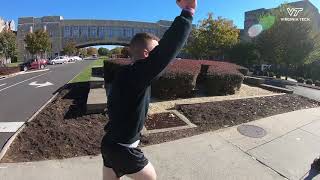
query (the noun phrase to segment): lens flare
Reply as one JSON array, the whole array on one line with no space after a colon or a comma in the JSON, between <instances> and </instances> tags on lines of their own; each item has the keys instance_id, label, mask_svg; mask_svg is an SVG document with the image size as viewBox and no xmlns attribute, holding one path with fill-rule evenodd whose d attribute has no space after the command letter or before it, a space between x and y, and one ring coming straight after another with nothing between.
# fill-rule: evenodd
<instances>
[{"instance_id":1,"label":"lens flare","mask_svg":"<svg viewBox=\"0 0 320 180\"><path fill-rule=\"evenodd\" d=\"M263 28L263 30L267 30L269 29L275 24L276 18L275 16L267 15L268 16L264 16L259 19L259 24L261 24Z\"/></svg>"},{"instance_id":2,"label":"lens flare","mask_svg":"<svg viewBox=\"0 0 320 180\"><path fill-rule=\"evenodd\" d=\"M249 38L250 37L252 38L258 36L263 30L263 28L261 24L256 24L252 26L251 26L248 31Z\"/></svg>"}]
</instances>

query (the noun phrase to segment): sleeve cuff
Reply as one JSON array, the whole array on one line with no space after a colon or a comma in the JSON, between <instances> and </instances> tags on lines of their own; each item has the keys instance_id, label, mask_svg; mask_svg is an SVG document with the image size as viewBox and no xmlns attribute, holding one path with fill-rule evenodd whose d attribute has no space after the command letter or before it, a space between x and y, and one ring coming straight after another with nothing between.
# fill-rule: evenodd
<instances>
[{"instance_id":1,"label":"sleeve cuff","mask_svg":"<svg viewBox=\"0 0 320 180\"><path fill-rule=\"evenodd\" d=\"M184 17L192 20L193 18L193 13L190 11L186 9L183 9L181 13L181 17L182 15Z\"/></svg>"}]
</instances>

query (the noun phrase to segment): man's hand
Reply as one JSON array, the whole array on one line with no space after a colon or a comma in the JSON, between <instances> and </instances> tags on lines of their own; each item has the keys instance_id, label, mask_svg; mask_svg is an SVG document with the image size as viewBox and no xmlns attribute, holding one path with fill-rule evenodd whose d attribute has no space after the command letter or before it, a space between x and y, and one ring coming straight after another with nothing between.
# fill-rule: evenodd
<instances>
[{"instance_id":1,"label":"man's hand","mask_svg":"<svg viewBox=\"0 0 320 180\"><path fill-rule=\"evenodd\" d=\"M177 3L180 8L185 9L191 9L195 10L197 6L197 0L177 0Z\"/></svg>"}]
</instances>

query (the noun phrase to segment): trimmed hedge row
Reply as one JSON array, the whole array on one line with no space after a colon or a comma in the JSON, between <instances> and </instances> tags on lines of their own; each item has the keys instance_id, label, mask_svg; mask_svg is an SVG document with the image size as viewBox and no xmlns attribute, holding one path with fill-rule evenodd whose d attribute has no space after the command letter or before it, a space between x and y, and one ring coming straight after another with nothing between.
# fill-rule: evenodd
<instances>
[{"instance_id":1,"label":"trimmed hedge row","mask_svg":"<svg viewBox=\"0 0 320 180\"><path fill-rule=\"evenodd\" d=\"M233 94L240 88L246 74L248 73L248 69L234 64L223 62L200 60L173 60L157 80L152 83L152 96L161 99L168 99L183 98L194 97L196 93L195 89L199 84L203 84L206 94L211 96ZM105 71L104 76L106 84L111 82L118 67L130 64L130 60L122 59L105 61L104 66Z\"/></svg>"},{"instance_id":2,"label":"trimmed hedge row","mask_svg":"<svg viewBox=\"0 0 320 180\"><path fill-rule=\"evenodd\" d=\"M196 86L197 80L200 70L201 65L193 61L175 61L169 65L159 79L158 79L152 83L152 95L160 99L166 99L185 98L192 97L196 94L194 90Z\"/></svg>"},{"instance_id":3,"label":"trimmed hedge row","mask_svg":"<svg viewBox=\"0 0 320 180\"><path fill-rule=\"evenodd\" d=\"M205 88L208 95L222 95L235 94L235 91L240 89L244 79L244 75L240 73L237 69L228 68L227 66L218 66L214 65L209 67L205 82Z\"/></svg>"}]
</instances>

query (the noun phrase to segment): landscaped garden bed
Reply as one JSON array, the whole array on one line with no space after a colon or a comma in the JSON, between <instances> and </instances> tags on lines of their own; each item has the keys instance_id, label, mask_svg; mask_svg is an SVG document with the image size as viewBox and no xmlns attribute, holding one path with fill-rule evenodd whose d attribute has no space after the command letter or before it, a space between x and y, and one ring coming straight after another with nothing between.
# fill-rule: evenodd
<instances>
[{"instance_id":1,"label":"landscaped garden bed","mask_svg":"<svg viewBox=\"0 0 320 180\"><path fill-rule=\"evenodd\" d=\"M171 113L160 113L158 114L149 115L145 123L145 126L147 130L161 129L166 128L170 128L175 127L188 125L177 116Z\"/></svg>"},{"instance_id":2,"label":"landscaped garden bed","mask_svg":"<svg viewBox=\"0 0 320 180\"><path fill-rule=\"evenodd\" d=\"M18 67L0 67L0 76L4 76L12 74L19 72L20 72L20 68Z\"/></svg>"},{"instance_id":3,"label":"landscaped garden bed","mask_svg":"<svg viewBox=\"0 0 320 180\"><path fill-rule=\"evenodd\" d=\"M69 86L60 93L55 100L46 107L33 121L29 122L23 130L17 137L1 162L20 162L67 158L80 156L97 155L100 153L100 142L104 133L103 129L108 120L104 114L85 115L86 96L89 90L89 83L76 83ZM234 100L188 105L180 105L175 108L181 112L194 124L199 127L194 128L151 134L142 137L141 144L143 146L160 143L203 133L209 131L235 125L273 115L306 108L318 107L320 105L316 102L296 95L280 95L274 96L248 99ZM149 128L162 128L164 124L158 122L168 122L168 114L161 114L163 115L150 116L146 123L153 122L156 117L156 125L149 124ZM172 123L176 126L178 124Z\"/></svg>"},{"instance_id":4,"label":"landscaped garden bed","mask_svg":"<svg viewBox=\"0 0 320 180\"><path fill-rule=\"evenodd\" d=\"M244 75L248 74L248 69L231 63L205 60L193 60L184 59L180 60L175 60L171 62L159 78L152 83L152 96L158 99L165 100L170 100L180 98L187 98L196 97L201 92L208 96L225 95L234 94L241 86L244 79ZM104 76L106 84L111 83L117 70L121 66L131 64L131 61L126 59L115 59L104 62Z\"/></svg>"}]
</instances>

